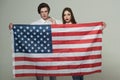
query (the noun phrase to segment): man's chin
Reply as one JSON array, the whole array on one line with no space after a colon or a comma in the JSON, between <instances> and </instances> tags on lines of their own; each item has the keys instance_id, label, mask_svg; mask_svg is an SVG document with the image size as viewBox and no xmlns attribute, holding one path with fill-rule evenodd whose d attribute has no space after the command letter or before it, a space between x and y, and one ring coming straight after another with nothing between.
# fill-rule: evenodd
<instances>
[{"instance_id":1,"label":"man's chin","mask_svg":"<svg viewBox=\"0 0 120 80\"><path fill-rule=\"evenodd\" d=\"M44 18L42 19L47 20L49 18Z\"/></svg>"}]
</instances>

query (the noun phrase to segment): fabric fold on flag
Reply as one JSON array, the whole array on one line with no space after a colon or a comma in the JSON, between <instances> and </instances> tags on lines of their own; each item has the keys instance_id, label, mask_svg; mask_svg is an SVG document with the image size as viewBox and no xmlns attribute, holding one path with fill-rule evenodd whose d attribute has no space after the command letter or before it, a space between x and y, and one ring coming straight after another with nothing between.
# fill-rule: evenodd
<instances>
[{"instance_id":1,"label":"fabric fold on flag","mask_svg":"<svg viewBox=\"0 0 120 80\"><path fill-rule=\"evenodd\" d=\"M18 24L14 24L13 27L13 40L14 44L13 45L14 49L13 56L13 66L14 76L16 77L35 76L62 76L81 75L87 75L89 74L101 72L102 60L101 62L102 42L102 36L103 22L92 22L92 23L72 24L62 24L42 25L36 25Z\"/></svg>"}]
</instances>

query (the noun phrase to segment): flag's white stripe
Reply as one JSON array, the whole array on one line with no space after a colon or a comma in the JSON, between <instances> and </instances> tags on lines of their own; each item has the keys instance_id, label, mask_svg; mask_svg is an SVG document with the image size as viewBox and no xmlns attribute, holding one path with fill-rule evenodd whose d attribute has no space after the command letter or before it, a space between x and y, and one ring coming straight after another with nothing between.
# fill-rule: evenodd
<instances>
[{"instance_id":1,"label":"flag's white stripe","mask_svg":"<svg viewBox=\"0 0 120 80\"><path fill-rule=\"evenodd\" d=\"M91 27L76 27L72 28L74 27L70 28L52 28L52 32L81 32L86 31L99 30L103 27L100 26L95 26Z\"/></svg>"},{"instance_id":2,"label":"flag's white stripe","mask_svg":"<svg viewBox=\"0 0 120 80\"><path fill-rule=\"evenodd\" d=\"M85 48L98 46L102 46L101 42L95 42L97 43L92 43L80 44L61 44L57 45L59 44L54 44L53 47L53 49L61 49L74 48Z\"/></svg>"},{"instance_id":3,"label":"flag's white stripe","mask_svg":"<svg viewBox=\"0 0 120 80\"><path fill-rule=\"evenodd\" d=\"M74 61L61 61L47 62L37 62L23 61L17 61L16 60L15 65L31 65L44 66L57 66L68 65L72 65L70 64L74 65L85 64L89 64L101 62L101 59L90 59L92 60L88 60Z\"/></svg>"},{"instance_id":4,"label":"flag's white stripe","mask_svg":"<svg viewBox=\"0 0 120 80\"><path fill-rule=\"evenodd\" d=\"M54 70L42 70L28 69L24 69L24 71L22 70L16 70L16 74L25 73L35 73L48 74L56 74L63 73L61 74L67 73L71 73L84 72L92 72L97 70L101 70L101 66L97 66L99 67L86 68L72 69L68 69Z\"/></svg>"},{"instance_id":5,"label":"flag's white stripe","mask_svg":"<svg viewBox=\"0 0 120 80\"><path fill-rule=\"evenodd\" d=\"M79 36L52 36L52 40L82 40L89 39L102 38L102 34L96 34L98 35L94 34L93 35L89 35Z\"/></svg>"},{"instance_id":6,"label":"flag's white stripe","mask_svg":"<svg viewBox=\"0 0 120 80\"><path fill-rule=\"evenodd\" d=\"M32 54L26 53L14 53L16 57L24 57L37 58L43 58L52 57L50 58L55 57L73 57L84 56L93 55L97 55L101 54L101 52L99 49L98 51L94 51L84 52L78 52L64 53L39 53L41 54L33 53Z\"/></svg>"}]
</instances>

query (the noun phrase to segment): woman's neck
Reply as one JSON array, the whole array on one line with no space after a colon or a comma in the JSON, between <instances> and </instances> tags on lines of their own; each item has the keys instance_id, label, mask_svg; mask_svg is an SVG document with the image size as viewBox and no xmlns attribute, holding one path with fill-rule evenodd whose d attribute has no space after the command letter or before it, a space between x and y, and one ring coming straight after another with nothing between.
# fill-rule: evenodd
<instances>
[{"instance_id":1,"label":"woman's neck","mask_svg":"<svg viewBox=\"0 0 120 80\"><path fill-rule=\"evenodd\" d=\"M68 22L70 23L64 23L67 24L72 24L72 22Z\"/></svg>"}]
</instances>

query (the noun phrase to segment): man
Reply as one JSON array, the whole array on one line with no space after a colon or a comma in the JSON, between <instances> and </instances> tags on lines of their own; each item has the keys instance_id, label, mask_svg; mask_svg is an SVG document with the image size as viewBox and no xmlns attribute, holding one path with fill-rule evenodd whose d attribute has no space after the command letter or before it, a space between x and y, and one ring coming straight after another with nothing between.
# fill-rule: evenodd
<instances>
[{"instance_id":1,"label":"man","mask_svg":"<svg viewBox=\"0 0 120 80\"><path fill-rule=\"evenodd\" d=\"M38 7L38 14L40 14L41 18L41 19L34 22L31 24L59 24L63 22L56 20L49 16L50 10L50 9L49 5L45 3L41 3Z\"/></svg>"},{"instance_id":2,"label":"man","mask_svg":"<svg viewBox=\"0 0 120 80\"><path fill-rule=\"evenodd\" d=\"M34 25L48 24L61 24L62 22L58 20L56 20L53 18L49 16L50 10L50 9L49 5L45 3L41 3L40 5L39 3L38 9L38 13L40 16L42 18L32 23ZM42 76L36 76L36 79L39 80L44 80L44 77ZM56 80L56 77L52 76L50 76L50 80ZM11 22L9 25L9 29L11 30L13 25Z\"/></svg>"},{"instance_id":3,"label":"man","mask_svg":"<svg viewBox=\"0 0 120 80\"><path fill-rule=\"evenodd\" d=\"M42 24L56 24L57 23L58 24L62 22L59 21L54 19L49 16L50 10L50 9L49 5L45 3L41 3L38 7L38 13L40 14L41 18L41 19L34 22L31 24L36 24L34 25L39 24L37 25ZM44 80L43 77L44 76L36 76L37 80ZM50 80L56 80L56 77L50 76Z\"/></svg>"}]
</instances>

